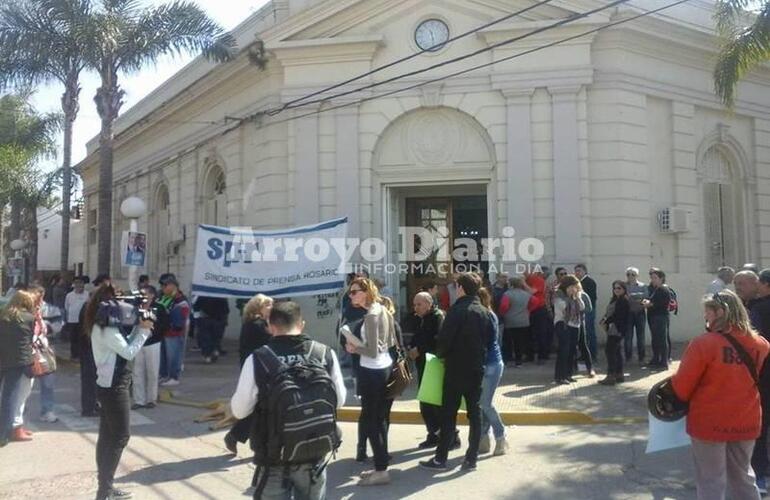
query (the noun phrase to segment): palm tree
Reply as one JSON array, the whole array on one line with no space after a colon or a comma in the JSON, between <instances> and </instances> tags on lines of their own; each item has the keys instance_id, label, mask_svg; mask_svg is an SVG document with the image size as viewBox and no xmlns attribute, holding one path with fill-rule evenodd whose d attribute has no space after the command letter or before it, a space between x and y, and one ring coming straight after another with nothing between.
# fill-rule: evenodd
<instances>
[{"instance_id":1,"label":"palm tree","mask_svg":"<svg viewBox=\"0 0 770 500\"><path fill-rule=\"evenodd\" d=\"M11 239L20 238L23 228L26 232L30 243L29 258L31 269L28 276L34 273L37 260L37 207L44 206L50 208L56 203L53 194L60 180L61 171L46 174L36 167L40 159L55 157L56 151L55 135L60 131L61 116L54 114L38 114L29 102L31 92L7 95L0 98L0 209L11 203Z\"/></svg>"},{"instance_id":2,"label":"palm tree","mask_svg":"<svg viewBox=\"0 0 770 500\"><path fill-rule=\"evenodd\" d=\"M90 65L101 76L101 85L94 98L101 121L99 141L98 236L98 273L109 273L110 268L112 241L112 198L114 123L122 106L124 93L119 84L119 75L139 71L144 65L156 63L162 55L201 52L208 58L217 61L228 61L234 56L235 42L222 28L194 3L178 0L156 7L142 7L138 0L101 0L93 15L93 35L89 37L93 42L89 58Z\"/></svg>"},{"instance_id":3,"label":"palm tree","mask_svg":"<svg viewBox=\"0 0 770 500\"><path fill-rule=\"evenodd\" d=\"M61 103L64 118L63 131L62 179L62 230L60 252L60 271L67 272L69 257L70 201L73 183L71 170L72 154L73 126L79 110L80 75L87 65L85 55L90 42L85 35L92 32L87 28L91 18L91 0L28 0L23 2L7 4L0 8L0 69L0 87L5 85L20 86L37 85L54 81L62 84L64 88Z\"/></svg>"},{"instance_id":4,"label":"palm tree","mask_svg":"<svg viewBox=\"0 0 770 500\"><path fill-rule=\"evenodd\" d=\"M747 74L762 64L770 60L770 1L766 0L758 4L755 0L719 0L717 4L715 16L718 31L722 38L720 52L714 72L715 89L718 96L727 107L733 107L737 84ZM754 14L747 10L756 6Z\"/></svg>"}]
</instances>

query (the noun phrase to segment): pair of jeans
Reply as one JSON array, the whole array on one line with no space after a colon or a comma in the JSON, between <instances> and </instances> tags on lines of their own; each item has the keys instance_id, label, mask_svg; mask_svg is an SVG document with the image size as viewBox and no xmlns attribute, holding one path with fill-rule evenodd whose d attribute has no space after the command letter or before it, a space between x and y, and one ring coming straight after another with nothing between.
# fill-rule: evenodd
<instances>
[{"instance_id":1,"label":"pair of jeans","mask_svg":"<svg viewBox=\"0 0 770 500\"><path fill-rule=\"evenodd\" d=\"M482 418L481 431L482 436L487 435L491 426L496 441L505 437L505 427L498 413L493 404L493 400L495 392L501 380L504 368L504 364L501 360L500 362L487 364L485 368L480 399L481 414Z\"/></svg>"},{"instance_id":2,"label":"pair of jeans","mask_svg":"<svg viewBox=\"0 0 770 500\"><path fill-rule=\"evenodd\" d=\"M607 374L612 376L621 377L624 375L623 368L623 361L622 344L623 340L622 336L610 335L607 338L605 353L607 360L608 367Z\"/></svg>"},{"instance_id":3,"label":"pair of jeans","mask_svg":"<svg viewBox=\"0 0 770 500\"><path fill-rule=\"evenodd\" d=\"M426 427L429 439L437 439L441 423L441 408L438 406L420 402L420 412ZM418 388L421 383L422 378L424 373L426 360L424 355L420 355L416 360L418 383Z\"/></svg>"},{"instance_id":4,"label":"pair of jeans","mask_svg":"<svg viewBox=\"0 0 770 500\"><path fill-rule=\"evenodd\" d=\"M550 355L553 339L554 332L550 313L546 307L541 307L530 314L530 326L532 334L535 338L538 350L538 358L541 360L547 360Z\"/></svg>"},{"instance_id":5,"label":"pair of jeans","mask_svg":"<svg viewBox=\"0 0 770 500\"><path fill-rule=\"evenodd\" d=\"M505 332L509 332L513 342L513 347L514 357L517 364L521 364L525 357L530 361L534 359L534 348L531 335L531 330L529 326L506 329Z\"/></svg>"},{"instance_id":6,"label":"pair of jeans","mask_svg":"<svg viewBox=\"0 0 770 500\"><path fill-rule=\"evenodd\" d=\"M473 372L453 373L449 367L444 377L442 413L442 422L440 434L440 439L435 456L436 461L443 463L447 462L449 449L456 439L456 419L461 403L461 399L465 397L469 426L468 448L464 460L475 465L478 457L478 451L481 434L481 412L480 403L482 382L484 371Z\"/></svg>"},{"instance_id":7,"label":"pair of jeans","mask_svg":"<svg viewBox=\"0 0 770 500\"><path fill-rule=\"evenodd\" d=\"M161 377L178 380L180 378L184 354L184 345L185 339L181 336L168 336L163 339L165 354L165 365L161 365ZM163 368L165 368L165 373L163 372Z\"/></svg>"},{"instance_id":8,"label":"pair of jeans","mask_svg":"<svg viewBox=\"0 0 770 500\"><path fill-rule=\"evenodd\" d=\"M120 383L112 388L97 388L97 394L101 409L99 431L96 448L96 458L98 474L98 498L112 491L114 477L124 449L130 439L130 399L127 383Z\"/></svg>"},{"instance_id":9,"label":"pair of jeans","mask_svg":"<svg viewBox=\"0 0 770 500\"><path fill-rule=\"evenodd\" d=\"M572 377L579 334L579 328L568 326L563 322L559 322L555 327L558 346L557 357L555 368L555 380L560 381L568 379Z\"/></svg>"},{"instance_id":10,"label":"pair of jeans","mask_svg":"<svg viewBox=\"0 0 770 500\"><path fill-rule=\"evenodd\" d=\"M196 337L203 356L208 357L221 350L221 340L226 325L224 320L206 317L196 319Z\"/></svg>"},{"instance_id":11,"label":"pair of jeans","mask_svg":"<svg viewBox=\"0 0 770 500\"><path fill-rule=\"evenodd\" d=\"M21 404L24 393L23 386L28 383L28 378L25 374L25 367L14 367L0 370L0 441L6 441L10 439L13 430L15 426L15 418Z\"/></svg>"},{"instance_id":12,"label":"pair of jeans","mask_svg":"<svg viewBox=\"0 0 770 500\"><path fill-rule=\"evenodd\" d=\"M589 348L587 331L584 323L579 330L577 349L579 355L586 367L587 372L591 372L593 368L593 360L594 358ZM577 357L576 355L573 366L575 374L578 372Z\"/></svg>"},{"instance_id":13,"label":"pair of jeans","mask_svg":"<svg viewBox=\"0 0 770 500\"><path fill-rule=\"evenodd\" d=\"M36 379L25 375L20 382L20 387L18 397L19 403L16 407L16 411L14 419L14 427L21 427L24 423L24 415L27 401L32 391Z\"/></svg>"},{"instance_id":14,"label":"pair of jeans","mask_svg":"<svg viewBox=\"0 0 770 500\"><path fill-rule=\"evenodd\" d=\"M596 329L596 315L595 304L591 311L585 313L585 331L587 348L590 352L592 359L596 359L598 349Z\"/></svg>"},{"instance_id":15,"label":"pair of jeans","mask_svg":"<svg viewBox=\"0 0 770 500\"><path fill-rule=\"evenodd\" d=\"M55 373L50 373L39 378L40 382L40 386L41 416L49 412L53 412L55 407L55 397L54 393L55 383Z\"/></svg>"},{"instance_id":16,"label":"pair of jeans","mask_svg":"<svg viewBox=\"0 0 770 500\"><path fill-rule=\"evenodd\" d=\"M360 425L362 426L364 435L372 447L375 470L380 471L386 470L389 465L387 435L388 411L390 406L386 397L386 384L391 372L391 367L380 369L372 369L361 366L357 372L361 404Z\"/></svg>"},{"instance_id":17,"label":"pair of jeans","mask_svg":"<svg viewBox=\"0 0 770 500\"><path fill-rule=\"evenodd\" d=\"M625 333L625 357L626 361L630 361L633 353L633 346L634 332L636 336L638 358L641 363L646 358L645 349L645 324L647 320L645 310L640 311L630 313L630 320L628 328Z\"/></svg>"},{"instance_id":18,"label":"pair of jeans","mask_svg":"<svg viewBox=\"0 0 770 500\"><path fill-rule=\"evenodd\" d=\"M80 349L81 335L80 333L81 327L80 323L66 323L63 327L64 334L69 338L70 348L70 356L72 360L78 359L80 355Z\"/></svg>"},{"instance_id":19,"label":"pair of jeans","mask_svg":"<svg viewBox=\"0 0 770 500\"><path fill-rule=\"evenodd\" d=\"M132 377L134 402L140 405L145 405L149 403L156 403L158 398L159 369L160 361L160 343L156 343L149 345L144 345L134 359Z\"/></svg>"},{"instance_id":20,"label":"pair of jeans","mask_svg":"<svg viewBox=\"0 0 770 500\"><path fill-rule=\"evenodd\" d=\"M758 477L766 477L770 472L770 457L768 447L768 426L770 426L770 370L766 362L760 371L759 378L759 387L762 415L760 436L756 439L751 461L751 465Z\"/></svg>"},{"instance_id":21,"label":"pair of jeans","mask_svg":"<svg viewBox=\"0 0 770 500\"><path fill-rule=\"evenodd\" d=\"M670 349L668 339L668 315L664 314L648 315L649 326L651 334L652 356L651 363L666 368L668 367L668 361L670 354Z\"/></svg>"},{"instance_id":22,"label":"pair of jeans","mask_svg":"<svg viewBox=\"0 0 770 500\"><path fill-rule=\"evenodd\" d=\"M81 396L81 410L83 414L92 415L97 412L97 383L96 385L97 374L95 362L91 343L89 338L83 337L79 345L80 349L80 374Z\"/></svg>"},{"instance_id":23,"label":"pair of jeans","mask_svg":"<svg viewBox=\"0 0 770 500\"><path fill-rule=\"evenodd\" d=\"M324 500L326 496L326 468L318 472L319 464L302 464L288 467L278 466L259 469L260 478L257 480L258 486L253 495L254 500L285 500L289 499L300 500Z\"/></svg>"}]
</instances>

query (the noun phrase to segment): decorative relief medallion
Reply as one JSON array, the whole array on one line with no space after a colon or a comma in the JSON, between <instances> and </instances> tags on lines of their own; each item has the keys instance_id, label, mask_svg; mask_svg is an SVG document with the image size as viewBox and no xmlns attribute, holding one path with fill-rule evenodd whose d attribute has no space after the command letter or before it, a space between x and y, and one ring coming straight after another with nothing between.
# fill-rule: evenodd
<instances>
[{"instance_id":1,"label":"decorative relief medallion","mask_svg":"<svg viewBox=\"0 0 770 500\"><path fill-rule=\"evenodd\" d=\"M442 165L452 163L457 153L461 140L461 131L457 121L452 119L442 112L435 111L418 114L411 121L410 126L406 128L405 146L420 163L431 165Z\"/></svg>"}]
</instances>

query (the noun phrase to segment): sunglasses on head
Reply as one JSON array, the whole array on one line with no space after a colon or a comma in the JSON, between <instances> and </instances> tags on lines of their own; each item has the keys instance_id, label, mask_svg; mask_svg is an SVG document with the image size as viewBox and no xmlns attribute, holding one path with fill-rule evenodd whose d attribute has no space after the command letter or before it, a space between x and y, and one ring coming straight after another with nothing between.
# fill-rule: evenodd
<instances>
[{"instance_id":1,"label":"sunglasses on head","mask_svg":"<svg viewBox=\"0 0 770 500\"><path fill-rule=\"evenodd\" d=\"M727 309L728 305L724 298L718 293L714 293L712 297L712 301L713 300L721 305Z\"/></svg>"}]
</instances>

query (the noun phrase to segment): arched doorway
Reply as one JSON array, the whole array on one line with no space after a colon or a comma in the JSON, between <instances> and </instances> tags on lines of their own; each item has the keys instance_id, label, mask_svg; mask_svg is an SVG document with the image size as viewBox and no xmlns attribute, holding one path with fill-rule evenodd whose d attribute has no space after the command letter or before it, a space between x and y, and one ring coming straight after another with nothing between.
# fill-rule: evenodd
<instances>
[{"instance_id":1,"label":"arched doorway","mask_svg":"<svg viewBox=\"0 0 770 500\"><path fill-rule=\"evenodd\" d=\"M487 131L475 118L453 108L438 107L417 109L402 115L389 124L380 136L375 148L372 165L372 208L383 207L383 212L372 211L371 234L384 236L389 250L386 263L392 271L394 263L399 270L395 273L387 272L383 278L396 293L402 311L408 310L414 293L429 282L448 283L459 262L452 250L459 239L475 241L478 253L467 263L486 270L481 242L497 229L498 186L495 147ZM401 228L407 226L424 228L431 231L443 231L449 251L445 253L434 247L423 263L444 264L414 266L414 257L421 249L419 240L411 249L405 244Z\"/></svg>"}]
</instances>

